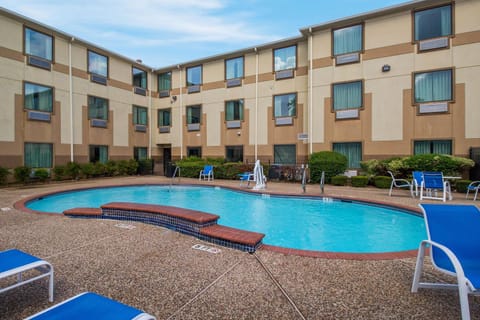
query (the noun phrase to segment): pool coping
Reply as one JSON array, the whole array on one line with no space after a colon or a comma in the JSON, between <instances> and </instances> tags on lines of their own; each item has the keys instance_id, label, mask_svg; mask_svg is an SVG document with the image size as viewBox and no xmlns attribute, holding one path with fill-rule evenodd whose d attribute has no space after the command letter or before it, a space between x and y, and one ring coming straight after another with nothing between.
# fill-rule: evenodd
<instances>
[{"instance_id":1,"label":"pool coping","mask_svg":"<svg viewBox=\"0 0 480 320\"><path fill-rule=\"evenodd\" d=\"M263 244L257 249L270 251L288 255L292 255L316 258L333 259L358 260L391 260L396 259L411 258L417 256L417 249L403 251L372 253L357 253L335 252L306 250L282 247L267 244ZM176 184L173 186L198 186L214 188L223 188L246 193L259 195L264 194L281 197L291 197L316 199L329 198L340 201L361 203L380 206L402 210L407 214L412 214L421 216L421 209L405 205L393 204L387 202L375 200L369 200L353 197L338 196L329 194L317 195L301 195L292 193L272 192L265 190L254 190L237 187L200 184L189 184ZM14 203L13 207L21 211L30 213L62 216L62 213L42 212L33 210L26 207L26 204L31 201L56 194L66 193L76 191L104 188L138 186L169 186L169 184L163 183L138 183L134 184L121 184L86 187L70 188L66 190L47 192L26 197ZM181 211L184 208L175 207ZM244 230L248 232L252 231Z\"/></svg>"}]
</instances>

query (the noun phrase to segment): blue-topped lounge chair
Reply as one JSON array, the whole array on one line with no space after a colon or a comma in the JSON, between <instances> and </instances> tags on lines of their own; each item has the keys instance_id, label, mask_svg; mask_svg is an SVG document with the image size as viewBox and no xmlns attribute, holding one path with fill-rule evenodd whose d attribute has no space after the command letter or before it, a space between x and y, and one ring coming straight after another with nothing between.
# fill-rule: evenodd
<instances>
[{"instance_id":1,"label":"blue-topped lounge chair","mask_svg":"<svg viewBox=\"0 0 480 320\"><path fill-rule=\"evenodd\" d=\"M480 212L475 205L451 205L429 204L419 204L423 211L428 238L420 243L412 287L412 292L417 292L418 288L449 288L458 289L459 294L462 318L464 320L470 319L468 294L480 295ZM457 278L457 284L433 283L426 283L420 282L423 266L425 251L428 246L431 246L430 257L433 265L437 270Z\"/></svg>"},{"instance_id":2,"label":"blue-topped lounge chair","mask_svg":"<svg viewBox=\"0 0 480 320\"><path fill-rule=\"evenodd\" d=\"M79 320L155 320L156 318L138 309L92 292L85 292L51 307L27 318L24 320L54 320L58 319Z\"/></svg>"},{"instance_id":3,"label":"blue-topped lounge chair","mask_svg":"<svg viewBox=\"0 0 480 320\"><path fill-rule=\"evenodd\" d=\"M451 190L450 183L443 178L443 173L439 172L423 172L423 178L420 193L420 200L427 199L432 199L441 200L445 202L448 194L449 200L451 200ZM440 192L442 196L436 196Z\"/></svg>"},{"instance_id":4,"label":"blue-topped lounge chair","mask_svg":"<svg viewBox=\"0 0 480 320\"><path fill-rule=\"evenodd\" d=\"M394 187L399 188L408 188L410 191L412 198L413 196L413 191L412 186L410 182L404 179L399 179L395 178L395 177L391 171L387 171L391 177L393 179L392 180L389 192L389 196L391 196Z\"/></svg>"},{"instance_id":5,"label":"blue-topped lounge chair","mask_svg":"<svg viewBox=\"0 0 480 320\"><path fill-rule=\"evenodd\" d=\"M247 187L249 186L250 182L254 182L255 180L255 175L251 172L245 172L241 174L239 174L240 184L240 186L243 186L246 182Z\"/></svg>"},{"instance_id":6,"label":"blue-topped lounge chair","mask_svg":"<svg viewBox=\"0 0 480 320\"><path fill-rule=\"evenodd\" d=\"M211 179L213 182L214 178L213 167L212 165L205 165L203 169L200 172L199 176L199 180L206 180L210 181Z\"/></svg>"},{"instance_id":7,"label":"blue-topped lounge chair","mask_svg":"<svg viewBox=\"0 0 480 320\"><path fill-rule=\"evenodd\" d=\"M475 191L474 197L473 200L475 201L477 197L479 189L480 189L480 181L472 181L467 187L466 199L468 199L468 194L469 196L470 191Z\"/></svg>"},{"instance_id":8,"label":"blue-topped lounge chair","mask_svg":"<svg viewBox=\"0 0 480 320\"><path fill-rule=\"evenodd\" d=\"M420 190L423 179L423 172L421 171L413 171L412 174L412 188L414 189L414 193L417 198L420 194Z\"/></svg>"},{"instance_id":9,"label":"blue-topped lounge chair","mask_svg":"<svg viewBox=\"0 0 480 320\"><path fill-rule=\"evenodd\" d=\"M0 252L0 279L8 278L16 276L17 279L15 283L4 287L0 288L0 293L1 293L20 286L49 276L49 301L53 303L54 279L54 270L51 264L39 258L17 249L10 249L5 251ZM29 273L29 277L24 279L24 272L35 270L36 270L36 273L30 276L30 271Z\"/></svg>"}]
</instances>

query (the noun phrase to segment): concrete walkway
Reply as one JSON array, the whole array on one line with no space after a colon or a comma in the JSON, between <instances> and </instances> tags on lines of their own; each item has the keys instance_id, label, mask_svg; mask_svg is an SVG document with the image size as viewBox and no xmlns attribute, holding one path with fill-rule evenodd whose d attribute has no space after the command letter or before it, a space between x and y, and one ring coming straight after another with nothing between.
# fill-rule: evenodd
<instances>
[{"instance_id":1,"label":"concrete walkway","mask_svg":"<svg viewBox=\"0 0 480 320\"><path fill-rule=\"evenodd\" d=\"M91 186L155 183L170 183L169 179L158 177L128 177L72 182L53 183L28 187L0 189L0 250L18 248L48 260L55 267L55 304L83 291L94 291L144 310L160 319L460 319L458 295L453 291L422 290L416 294L410 293L415 258L391 260L348 260L302 257L263 250L250 254L214 245L164 228L138 223L88 219L72 219L57 215L27 213L13 209L13 204L23 198L37 194ZM0 319L21 319L53 304L48 302L47 282L29 284L0 295ZM397 204L414 208L419 201L410 197L408 192L396 189L393 197L388 197L388 190L325 186L326 195L366 199ZM300 184L268 183L267 192L303 194ZM472 319L480 319L480 299L476 297L470 300ZM425 278L450 281L427 265ZM220 249L219 254L191 248L197 244ZM213 184L238 188L238 182L217 180ZM307 194L320 195L320 186L308 185ZM454 193L454 203L473 203L464 199L464 195ZM181 183L190 184L199 181L181 178Z\"/></svg>"}]
</instances>

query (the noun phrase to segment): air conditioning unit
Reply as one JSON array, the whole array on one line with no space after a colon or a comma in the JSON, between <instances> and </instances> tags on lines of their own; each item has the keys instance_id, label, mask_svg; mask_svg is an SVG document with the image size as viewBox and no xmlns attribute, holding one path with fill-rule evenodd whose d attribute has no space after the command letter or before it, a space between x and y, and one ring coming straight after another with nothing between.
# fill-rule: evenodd
<instances>
[{"instance_id":1,"label":"air conditioning unit","mask_svg":"<svg viewBox=\"0 0 480 320\"><path fill-rule=\"evenodd\" d=\"M138 124L136 124L135 127L135 131L140 132L146 132L147 130L147 129L146 125Z\"/></svg>"},{"instance_id":2,"label":"air conditioning unit","mask_svg":"<svg viewBox=\"0 0 480 320\"><path fill-rule=\"evenodd\" d=\"M361 61L360 60L360 54L357 52L353 53L350 53L336 56L336 64L338 65L352 63Z\"/></svg>"},{"instance_id":3,"label":"air conditioning unit","mask_svg":"<svg viewBox=\"0 0 480 320\"><path fill-rule=\"evenodd\" d=\"M27 63L30 65L38 67L49 70L51 70L51 61L41 58L33 56L27 56Z\"/></svg>"},{"instance_id":4,"label":"air conditioning unit","mask_svg":"<svg viewBox=\"0 0 480 320\"><path fill-rule=\"evenodd\" d=\"M240 78L237 78L233 79L228 79L226 82L226 86L227 88L232 87L241 86L242 82L242 79Z\"/></svg>"},{"instance_id":5,"label":"air conditioning unit","mask_svg":"<svg viewBox=\"0 0 480 320\"><path fill-rule=\"evenodd\" d=\"M418 111L420 114L437 113L441 113L448 112L448 103L446 102L440 102L436 103L420 104L419 107Z\"/></svg>"},{"instance_id":6,"label":"air conditioning unit","mask_svg":"<svg viewBox=\"0 0 480 320\"><path fill-rule=\"evenodd\" d=\"M423 51L441 48L445 48L448 47L449 43L449 38L447 37L441 37L443 38L438 38L423 40L419 42L419 51Z\"/></svg>"},{"instance_id":7,"label":"air conditioning unit","mask_svg":"<svg viewBox=\"0 0 480 320\"><path fill-rule=\"evenodd\" d=\"M47 112L42 112L38 111L28 110L27 112L27 116L28 120L44 121L49 122L50 122L51 118L51 113Z\"/></svg>"},{"instance_id":8,"label":"air conditioning unit","mask_svg":"<svg viewBox=\"0 0 480 320\"><path fill-rule=\"evenodd\" d=\"M276 80L278 80L290 78L294 77L294 69L286 69L288 70L284 70L276 71L275 76Z\"/></svg>"},{"instance_id":9,"label":"air conditioning unit","mask_svg":"<svg viewBox=\"0 0 480 320\"><path fill-rule=\"evenodd\" d=\"M241 121L239 120L233 120L231 121L227 121L226 124L227 129L238 128L242 127L241 126Z\"/></svg>"},{"instance_id":10,"label":"air conditioning unit","mask_svg":"<svg viewBox=\"0 0 480 320\"><path fill-rule=\"evenodd\" d=\"M359 118L359 109L347 109L345 110L337 110L336 113L336 119L354 119Z\"/></svg>"},{"instance_id":11,"label":"air conditioning unit","mask_svg":"<svg viewBox=\"0 0 480 320\"><path fill-rule=\"evenodd\" d=\"M95 74L91 74L90 77L91 82L93 82L104 85L107 85L107 78L103 76Z\"/></svg>"},{"instance_id":12,"label":"air conditioning unit","mask_svg":"<svg viewBox=\"0 0 480 320\"><path fill-rule=\"evenodd\" d=\"M286 125L292 125L293 123L293 118L291 117L278 117L276 118L275 119L275 123L277 126Z\"/></svg>"},{"instance_id":13,"label":"air conditioning unit","mask_svg":"<svg viewBox=\"0 0 480 320\"><path fill-rule=\"evenodd\" d=\"M92 127L107 128L107 120L101 119L92 119L91 118L90 123Z\"/></svg>"}]
</instances>

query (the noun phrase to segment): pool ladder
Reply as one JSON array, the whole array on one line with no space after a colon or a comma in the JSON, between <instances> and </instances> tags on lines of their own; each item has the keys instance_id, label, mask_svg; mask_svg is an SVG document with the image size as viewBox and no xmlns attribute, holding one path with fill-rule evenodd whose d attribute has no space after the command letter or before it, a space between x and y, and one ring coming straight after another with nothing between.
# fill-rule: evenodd
<instances>
[{"instance_id":1,"label":"pool ladder","mask_svg":"<svg viewBox=\"0 0 480 320\"><path fill-rule=\"evenodd\" d=\"M181 171L179 166L176 166L171 178L170 184L170 188L174 183L175 181L175 177L177 176L178 173L178 181L180 181L180 171Z\"/></svg>"}]
</instances>

